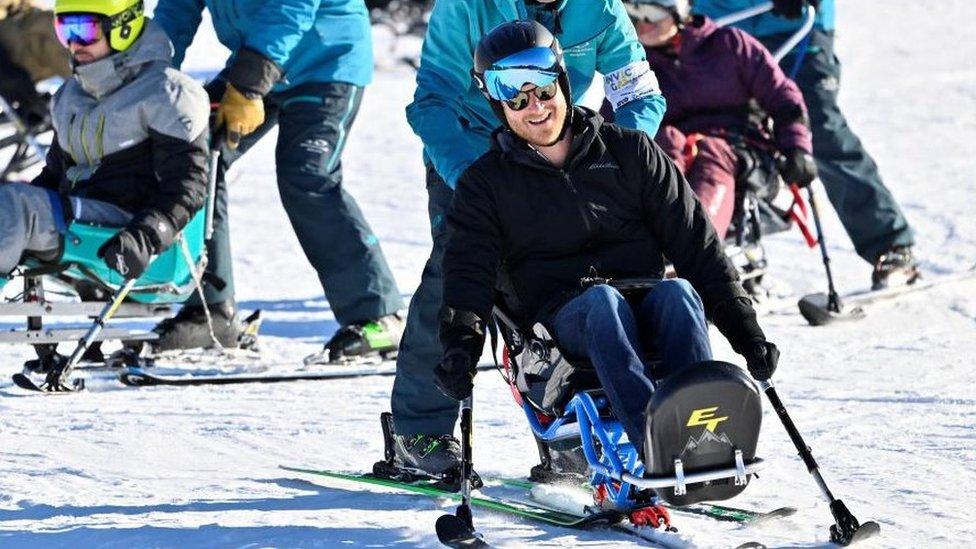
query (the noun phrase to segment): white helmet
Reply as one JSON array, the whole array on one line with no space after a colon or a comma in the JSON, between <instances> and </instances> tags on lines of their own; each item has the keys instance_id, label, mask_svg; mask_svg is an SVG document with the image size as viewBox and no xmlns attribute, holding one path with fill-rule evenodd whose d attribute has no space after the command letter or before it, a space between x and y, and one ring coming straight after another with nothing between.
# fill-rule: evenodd
<instances>
[{"instance_id":1,"label":"white helmet","mask_svg":"<svg viewBox=\"0 0 976 549\"><path fill-rule=\"evenodd\" d=\"M668 14L680 25L689 18L691 10L690 0L624 0L624 4L631 18L639 20L643 20L656 21L663 17L662 13Z\"/></svg>"}]
</instances>

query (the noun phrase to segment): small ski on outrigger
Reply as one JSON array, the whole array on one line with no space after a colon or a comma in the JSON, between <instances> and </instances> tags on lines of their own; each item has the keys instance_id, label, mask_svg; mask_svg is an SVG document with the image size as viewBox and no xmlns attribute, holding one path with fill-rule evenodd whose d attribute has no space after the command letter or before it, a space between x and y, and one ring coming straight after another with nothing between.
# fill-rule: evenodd
<instances>
[{"instance_id":1,"label":"small ski on outrigger","mask_svg":"<svg viewBox=\"0 0 976 549\"><path fill-rule=\"evenodd\" d=\"M839 296L832 288L826 293L820 292L809 294L799 300L798 305L801 314L813 327L846 320L860 320L866 316L866 306L881 301L896 298L903 295L939 287L949 284L976 278L976 264L968 269L960 272L925 277L908 284L875 290L862 290Z\"/></svg>"},{"instance_id":2,"label":"small ski on outrigger","mask_svg":"<svg viewBox=\"0 0 976 549\"><path fill-rule=\"evenodd\" d=\"M807 187L808 199L817 231L817 243L819 247L827 281L827 293L821 292L809 294L800 299L797 305L801 314L810 325L818 326L845 321L854 321L862 319L866 316L866 306L879 301L976 277L976 263L965 271L926 278L910 279L907 284L874 290L867 290L850 293L842 296L836 289L831 268L831 261L824 238L824 232L812 187Z\"/></svg>"}]
</instances>

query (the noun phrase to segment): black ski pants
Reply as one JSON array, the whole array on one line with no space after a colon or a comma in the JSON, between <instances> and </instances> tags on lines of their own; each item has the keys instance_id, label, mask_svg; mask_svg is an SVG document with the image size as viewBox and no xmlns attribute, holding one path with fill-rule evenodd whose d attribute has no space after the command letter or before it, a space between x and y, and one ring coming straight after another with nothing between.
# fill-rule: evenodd
<instances>
[{"instance_id":1,"label":"black ski pants","mask_svg":"<svg viewBox=\"0 0 976 549\"><path fill-rule=\"evenodd\" d=\"M341 154L362 99L364 88L344 83L308 83L277 94L272 92L265 100L266 120L255 132L243 138L238 149L222 151L222 171L247 151L277 124L279 129L275 155L277 180L280 198L306 257L317 272L326 296L339 324L343 326L392 314L405 306L379 244L356 202L342 186ZM208 283L204 292L208 303L220 303L233 297L234 290L226 186L221 176L216 197L214 237L208 246L209 261L208 271L226 284L222 290ZM220 98L220 90L208 89L212 97Z\"/></svg>"},{"instance_id":2,"label":"black ski pants","mask_svg":"<svg viewBox=\"0 0 976 549\"><path fill-rule=\"evenodd\" d=\"M860 256L871 263L893 246L914 244L914 234L890 190L885 187L876 164L848 124L837 103L840 85L841 65L835 54L833 33L814 28L808 48L795 80L803 95L808 109L813 137L813 151L821 179L831 202ZM790 36L786 35L774 35L759 38L770 51L774 51ZM781 61L781 67L789 76L796 62L797 50L795 49Z\"/></svg>"},{"instance_id":3,"label":"black ski pants","mask_svg":"<svg viewBox=\"0 0 976 549\"><path fill-rule=\"evenodd\" d=\"M452 434L458 415L458 402L446 396L437 389L433 380L433 370L442 358L443 350L439 340L439 315L443 299L443 277L442 262L449 236L446 214L453 198L453 191L432 167L428 164L426 182L433 248L424 268L420 284L410 301L406 326L397 356L397 369L391 400L395 433L402 435L429 434Z\"/></svg>"}]
</instances>

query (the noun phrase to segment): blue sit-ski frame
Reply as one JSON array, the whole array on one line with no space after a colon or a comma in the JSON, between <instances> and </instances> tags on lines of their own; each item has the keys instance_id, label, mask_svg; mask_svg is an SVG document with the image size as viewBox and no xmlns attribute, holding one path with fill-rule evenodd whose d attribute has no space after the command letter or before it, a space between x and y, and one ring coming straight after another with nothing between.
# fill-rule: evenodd
<instances>
[{"instance_id":1,"label":"blue sit-ski frame","mask_svg":"<svg viewBox=\"0 0 976 549\"><path fill-rule=\"evenodd\" d=\"M613 508L623 511L633 509L637 504L631 497L633 485L621 480L626 472L640 478L644 472L644 466L634 445L628 440L621 424L614 418L601 417L601 411L609 409L609 404L605 396L594 396L587 392L581 392L574 395L566 407L564 413L545 426L541 422L535 409L522 398L521 405L533 433L542 441L551 442L562 436L574 425L578 427L584 453L591 471L590 483L596 490L602 486L609 501ZM600 443L601 451L597 451L595 441Z\"/></svg>"}]
</instances>

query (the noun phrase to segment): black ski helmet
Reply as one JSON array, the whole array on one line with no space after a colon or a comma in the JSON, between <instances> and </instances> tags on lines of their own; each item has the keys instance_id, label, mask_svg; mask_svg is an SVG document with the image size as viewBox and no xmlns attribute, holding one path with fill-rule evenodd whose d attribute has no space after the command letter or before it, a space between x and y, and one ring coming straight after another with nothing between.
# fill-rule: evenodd
<instances>
[{"instance_id":1,"label":"black ski helmet","mask_svg":"<svg viewBox=\"0 0 976 549\"><path fill-rule=\"evenodd\" d=\"M504 23L497 26L481 39L475 51L472 75L478 87L503 125L507 128L508 124L500 100L493 98L489 93L489 88L485 78L485 73L507 58L533 48L546 48L552 51L556 64L550 67L528 66L520 67L527 69L554 70L558 72L557 80L568 105L566 127L572 114L571 88L560 43L547 28L535 21L518 20Z\"/></svg>"}]
</instances>

